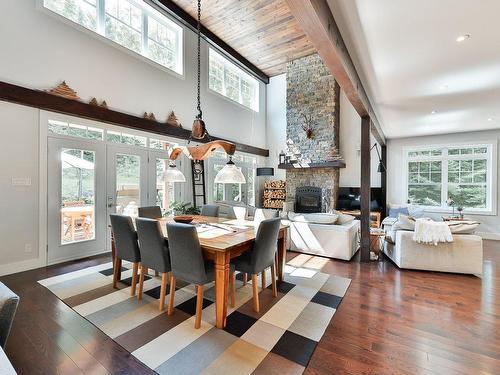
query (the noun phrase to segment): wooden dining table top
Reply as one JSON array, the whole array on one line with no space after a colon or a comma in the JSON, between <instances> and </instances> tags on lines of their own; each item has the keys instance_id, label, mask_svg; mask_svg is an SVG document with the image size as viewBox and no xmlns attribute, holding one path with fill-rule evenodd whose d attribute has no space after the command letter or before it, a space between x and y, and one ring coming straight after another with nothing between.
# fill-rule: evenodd
<instances>
[{"instance_id":1,"label":"wooden dining table top","mask_svg":"<svg viewBox=\"0 0 500 375\"><path fill-rule=\"evenodd\" d=\"M205 237L204 232L199 233L199 240L202 248L224 252L247 243L252 243L255 239L258 227L257 222L245 220L231 219L197 215L193 215L193 224L203 228L207 225L207 233L211 228L210 224L222 224L232 229L229 230L223 229L217 227L213 227L214 230L221 234L214 237L209 236ZM160 224L165 238L168 238L166 224L174 222L173 217L165 217L159 219ZM286 229L289 225L281 224L280 228L280 232Z\"/></svg>"}]
</instances>

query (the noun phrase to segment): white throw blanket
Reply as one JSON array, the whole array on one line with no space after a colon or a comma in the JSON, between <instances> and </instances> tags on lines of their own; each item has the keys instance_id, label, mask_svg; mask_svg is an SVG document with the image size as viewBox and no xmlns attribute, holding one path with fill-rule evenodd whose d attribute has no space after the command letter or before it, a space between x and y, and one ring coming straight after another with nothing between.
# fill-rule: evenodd
<instances>
[{"instance_id":1,"label":"white throw blanket","mask_svg":"<svg viewBox=\"0 0 500 375\"><path fill-rule=\"evenodd\" d=\"M436 247L439 242L453 242L453 238L449 227L446 222L437 222L424 218L415 220L415 229L413 239L415 242L429 244L434 244Z\"/></svg>"}]
</instances>

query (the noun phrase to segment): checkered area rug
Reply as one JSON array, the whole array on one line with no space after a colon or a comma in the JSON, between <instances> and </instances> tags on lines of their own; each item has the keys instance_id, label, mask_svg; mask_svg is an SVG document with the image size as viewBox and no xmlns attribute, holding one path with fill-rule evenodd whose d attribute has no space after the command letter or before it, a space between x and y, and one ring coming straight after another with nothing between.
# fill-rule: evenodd
<instances>
[{"instance_id":1,"label":"checkered area rug","mask_svg":"<svg viewBox=\"0 0 500 375\"><path fill-rule=\"evenodd\" d=\"M60 299L118 343L139 360L159 374L302 374L350 284L350 279L329 275L318 271L327 260L317 257L299 255L288 263L285 270L285 281L278 283L278 297L273 299L270 285L261 291L261 279L258 280L261 310L258 314L253 311L251 282L243 286L241 274L237 276L236 307L229 307L226 329L215 329L214 283L206 285L201 329L194 329L194 320L196 297L194 286L177 282L174 314L170 316L158 309L160 279L150 274L144 284L144 296L142 300L130 296L131 264L124 262L120 289L113 289L111 262L38 281ZM269 273L266 278L269 285L271 278Z\"/></svg>"}]
</instances>

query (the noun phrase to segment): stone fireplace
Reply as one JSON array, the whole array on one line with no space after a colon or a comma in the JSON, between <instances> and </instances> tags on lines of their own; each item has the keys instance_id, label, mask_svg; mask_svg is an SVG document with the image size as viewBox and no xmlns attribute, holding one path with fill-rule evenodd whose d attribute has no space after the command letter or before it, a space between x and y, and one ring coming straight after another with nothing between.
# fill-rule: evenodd
<instances>
[{"instance_id":1,"label":"stone fireplace","mask_svg":"<svg viewBox=\"0 0 500 375\"><path fill-rule=\"evenodd\" d=\"M287 63L287 148L286 153L290 160L287 164L286 178L287 182L287 201L295 203L297 189L303 187L316 187L321 189L322 194L321 211L329 211L335 207L339 183L339 171L338 167L344 164L339 152L339 104L340 88L328 69L324 65L317 53Z\"/></svg>"}]
</instances>

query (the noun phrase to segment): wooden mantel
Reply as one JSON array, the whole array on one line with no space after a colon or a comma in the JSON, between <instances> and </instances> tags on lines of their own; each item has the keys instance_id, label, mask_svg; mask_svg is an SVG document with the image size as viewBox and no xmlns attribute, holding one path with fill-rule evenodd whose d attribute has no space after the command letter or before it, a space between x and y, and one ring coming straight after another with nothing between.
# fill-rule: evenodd
<instances>
[{"instance_id":1,"label":"wooden mantel","mask_svg":"<svg viewBox=\"0 0 500 375\"><path fill-rule=\"evenodd\" d=\"M317 162L311 163L282 163L278 165L278 169L306 169L329 168L345 168L346 166L345 162L341 160L334 161Z\"/></svg>"},{"instance_id":2,"label":"wooden mantel","mask_svg":"<svg viewBox=\"0 0 500 375\"><path fill-rule=\"evenodd\" d=\"M93 105L76 100L69 99L38 90L28 88L0 81L0 100L65 114L133 129L172 137L186 140L190 138L190 130L140 117L122 112ZM221 138L218 139L231 142L236 145L236 150L265 157L269 157L269 150ZM205 144L208 140L199 141Z\"/></svg>"}]
</instances>

